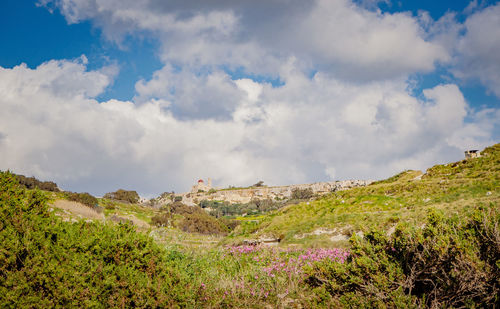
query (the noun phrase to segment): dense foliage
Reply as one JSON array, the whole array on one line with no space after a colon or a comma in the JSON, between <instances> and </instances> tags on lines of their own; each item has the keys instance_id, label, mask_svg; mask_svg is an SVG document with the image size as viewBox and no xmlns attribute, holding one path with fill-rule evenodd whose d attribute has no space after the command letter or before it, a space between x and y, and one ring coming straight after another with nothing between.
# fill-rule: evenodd
<instances>
[{"instance_id":1,"label":"dense foliage","mask_svg":"<svg viewBox=\"0 0 500 309\"><path fill-rule=\"evenodd\" d=\"M197 206L188 206L180 202L175 202L166 206L162 207L160 213L152 217L151 220L153 224L159 227L172 226L176 227L185 232L194 233L207 234L224 235L234 228L236 224L232 222L235 221L227 219L225 220L215 218L211 216L203 209Z\"/></svg>"},{"instance_id":2,"label":"dense foliage","mask_svg":"<svg viewBox=\"0 0 500 309\"><path fill-rule=\"evenodd\" d=\"M254 199L247 203L232 203L220 201L216 201L202 200L199 204L201 208L209 209L209 214L218 218L226 216L231 217L245 215L257 215L270 212L292 204L297 204L304 199L288 199L282 200L262 199Z\"/></svg>"},{"instance_id":3,"label":"dense foliage","mask_svg":"<svg viewBox=\"0 0 500 309\"><path fill-rule=\"evenodd\" d=\"M500 307L500 209L496 205L482 206L465 219L455 216L446 220L441 212L433 210L429 212L427 221L423 229L401 224L391 237L377 231L373 231L367 234L364 240L357 237L352 238L351 255L343 265L325 260L310 267L307 281L323 299L324 303L339 304L349 307L429 307L433 308L466 307Z\"/></svg>"},{"instance_id":4,"label":"dense foliage","mask_svg":"<svg viewBox=\"0 0 500 309\"><path fill-rule=\"evenodd\" d=\"M136 191L119 189L118 190L114 192L106 193L103 197L107 199L115 200L132 203L138 203L140 199L139 195Z\"/></svg>"}]
</instances>

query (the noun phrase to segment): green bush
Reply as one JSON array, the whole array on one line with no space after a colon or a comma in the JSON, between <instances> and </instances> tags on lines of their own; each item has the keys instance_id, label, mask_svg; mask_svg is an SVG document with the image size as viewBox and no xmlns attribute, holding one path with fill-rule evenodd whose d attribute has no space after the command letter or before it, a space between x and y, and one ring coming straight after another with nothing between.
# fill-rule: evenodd
<instances>
[{"instance_id":1,"label":"green bush","mask_svg":"<svg viewBox=\"0 0 500 309\"><path fill-rule=\"evenodd\" d=\"M368 233L364 240L357 237L351 238L352 249L350 259L343 264L325 262L314 265L308 272L307 283L313 288L328 292L332 299L348 307L430 307L434 308L451 307L498 307L500 300L500 210L494 206L480 208L464 220L457 217L446 219L438 211L430 211L424 229L400 225L391 237L375 231Z\"/></svg>"},{"instance_id":2,"label":"green bush","mask_svg":"<svg viewBox=\"0 0 500 309\"><path fill-rule=\"evenodd\" d=\"M199 207L197 206L188 206L180 202L175 202L167 206L167 211L170 211L170 213L175 214L183 215L188 214L200 213L204 213L206 212Z\"/></svg>"},{"instance_id":3,"label":"green bush","mask_svg":"<svg viewBox=\"0 0 500 309\"><path fill-rule=\"evenodd\" d=\"M193 233L222 235L227 234L227 227L215 218L205 213L195 212L197 213L184 214L184 219L179 223L179 228L185 232Z\"/></svg>"},{"instance_id":4,"label":"green bush","mask_svg":"<svg viewBox=\"0 0 500 309\"><path fill-rule=\"evenodd\" d=\"M140 199L140 198L137 192L128 190L118 189L120 190L118 190L114 192L106 193L103 197L107 199L122 201L130 203L138 203Z\"/></svg>"},{"instance_id":5,"label":"green bush","mask_svg":"<svg viewBox=\"0 0 500 309\"><path fill-rule=\"evenodd\" d=\"M60 191L56 183L49 181L41 181L37 179L34 177L27 177L23 175L15 175L20 185L21 185L28 189L34 189L36 188L47 191L58 192Z\"/></svg>"},{"instance_id":6,"label":"green bush","mask_svg":"<svg viewBox=\"0 0 500 309\"><path fill-rule=\"evenodd\" d=\"M99 212L102 212L102 208L98 206L98 201L95 197L88 193L65 192L65 195L67 199L71 201L75 201L83 204L94 209Z\"/></svg>"},{"instance_id":7,"label":"green bush","mask_svg":"<svg viewBox=\"0 0 500 309\"><path fill-rule=\"evenodd\" d=\"M294 199L309 199L314 196L313 190L309 188L305 189L302 189L296 188L292 190L291 198Z\"/></svg>"},{"instance_id":8,"label":"green bush","mask_svg":"<svg viewBox=\"0 0 500 309\"><path fill-rule=\"evenodd\" d=\"M151 220L153 225L160 227L168 226L172 216L166 213L161 213L152 217Z\"/></svg>"}]
</instances>

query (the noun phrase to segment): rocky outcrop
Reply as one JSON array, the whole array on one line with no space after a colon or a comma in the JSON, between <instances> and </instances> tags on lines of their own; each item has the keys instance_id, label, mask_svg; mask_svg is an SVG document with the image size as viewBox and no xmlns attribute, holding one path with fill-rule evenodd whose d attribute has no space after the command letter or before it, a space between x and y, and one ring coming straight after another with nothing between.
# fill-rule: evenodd
<instances>
[{"instance_id":1,"label":"rocky outcrop","mask_svg":"<svg viewBox=\"0 0 500 309\"><path fill-rule=\"evenodd\" d=\"M285 186L265 187L255 187L240 189L229 189L215 190L215 192L191 192L177 195L182 196L182 203L189 205L195 205L203 200L226 201L230 203L246 203L256 199L262 200L267 199L279 200L280 199L287 199L291 197L293 191L297 189L302 190L307 189L311 189L314 194L324 194L335 191L348 189L354 187L365 186L371 183L373 181L359 180L348 180L344 181L320 182L309 184L302 184Z\"/></svg>"}]
</instances>

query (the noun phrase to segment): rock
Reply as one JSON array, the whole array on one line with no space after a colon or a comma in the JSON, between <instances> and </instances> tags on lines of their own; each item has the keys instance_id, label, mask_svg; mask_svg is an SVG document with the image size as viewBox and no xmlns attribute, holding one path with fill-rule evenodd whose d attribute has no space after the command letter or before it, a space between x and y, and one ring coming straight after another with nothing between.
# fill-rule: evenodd
<instances>
[{"instance_id":1,"label":"rock","mask_svg":"<svg viewBox=\"0 0 500 309\"><path fill-rule=\"evenodd\" d=\"M395 226L393 226L387 231L386 235L388 236L392 235L395 231L396 230Z\"/></svg>"},{"instance_id":2,"label":"rock","mask_svg":"<svg viewBox=\"0 0 500 309\"><path fill-rule=\"evenodd\" d=\"M336 234L338 235L335 235L331 237L330 236L330 240L334 242L339 241L345 241L349 240L349 237L346 235L340 234Z\"/></svg>"}]
</instances>

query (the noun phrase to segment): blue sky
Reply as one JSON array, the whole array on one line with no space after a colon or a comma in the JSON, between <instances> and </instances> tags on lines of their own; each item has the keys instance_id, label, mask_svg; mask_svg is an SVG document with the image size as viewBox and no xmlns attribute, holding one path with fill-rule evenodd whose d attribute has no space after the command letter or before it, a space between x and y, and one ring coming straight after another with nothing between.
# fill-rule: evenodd
<instances>
[{"instance_id":1,"label":"blue sky","mask_svg":"<svg viewBox=\"0 0 500 309\"><path fill-rule=\"evenodd\" d=\"M458 159L467 147L480 148L499 140L500 59L492 53L500 46L499 3L495 1L375 1L322 0L305 2L295 0L254 3L242 1L168 1L63 0L23 1L5 0L0 5L0 80L4 85L4 99L0 99L6 120L0 126L0 153L6 158L0 168L54 180L69 189L100 194L119 187L132 186L147 196L171 190L185 191L194 179L212 177L219 186L250 184L261 179L270 184L280 184L354 178L381 178L403 169L428 167L433 164ZM26 144L18 140L37 140L41 143ZM44 112L57 111L56 116ZM39 103L29 103L39 97Z\"/></svg>"}]
</instances>

